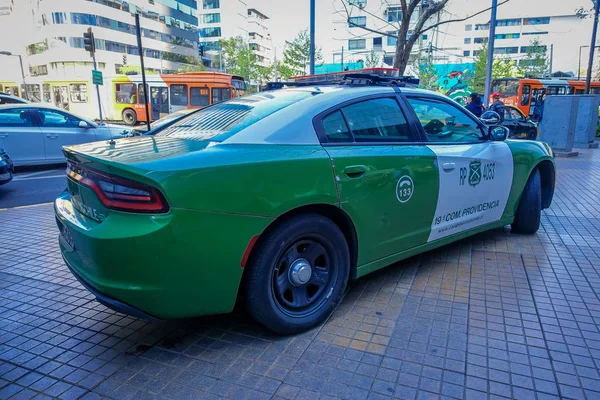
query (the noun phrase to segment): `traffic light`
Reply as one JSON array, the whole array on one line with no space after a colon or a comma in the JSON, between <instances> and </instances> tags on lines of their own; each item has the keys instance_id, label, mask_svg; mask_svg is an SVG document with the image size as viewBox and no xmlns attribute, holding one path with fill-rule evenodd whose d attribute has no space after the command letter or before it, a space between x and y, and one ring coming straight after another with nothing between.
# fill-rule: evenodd
<instances>
[{"instance_id":1,"label":"traffic light","mask_svg":"<svg viewBox=\"0 0 600 400\"><path fill-rule=\"evenodd\" d=\"M95 42L94 37L91 26L83 35L84 37L84 47L86 51L90 52L90 55L93 56L95 52Z\"/></svg>"},{"instance_id":2,"label":"traffic light","mask_svg":"<svg viewBox=\"0 0 600 400\"><path fill-rule=\"evenodd\" d=\"M127 65L127 55L125 54L123 54L122 59L122 64L123 66Z\"/></svg>"},{"instance_id":3,"label":"traffic light","mask_svg":"<svg viewBox=\"0 0 600 400\"><path fill-rule=\"evenodd\" d=\"M200 57L204 57L205 50L205 46L204 45L200 45L199 49L199 53Z\"/></svg>"}]
</instances>

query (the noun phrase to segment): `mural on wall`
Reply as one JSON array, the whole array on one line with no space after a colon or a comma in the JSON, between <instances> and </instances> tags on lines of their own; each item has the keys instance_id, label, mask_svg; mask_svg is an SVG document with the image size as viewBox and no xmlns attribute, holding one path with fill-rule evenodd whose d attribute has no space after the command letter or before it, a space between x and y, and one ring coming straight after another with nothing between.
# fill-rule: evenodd
<instances>
[{"instance_id":1,"label":"mural on wall","mask_svg":"<svg viewBox=\"0 0 600 400\"><path fill-rule=\"evenodd\" d=\"M468 83L470 78L472 78L475 67L475 63L460 63L456 64L434 64L433 67L438 78L439 91L456 101L464 105L466 100L471 93Z\"/></svg>"}]
</instances>

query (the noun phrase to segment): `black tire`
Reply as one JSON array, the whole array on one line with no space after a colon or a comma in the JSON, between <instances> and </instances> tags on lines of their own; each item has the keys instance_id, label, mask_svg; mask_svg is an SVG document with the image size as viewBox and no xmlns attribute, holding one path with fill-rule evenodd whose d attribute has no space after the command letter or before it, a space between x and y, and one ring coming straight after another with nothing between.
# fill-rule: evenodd
<instances>
[{"instance_id":1,"label":"black tire","mask_svg":"<svg viewBox=\"0 0 600 400\"><path fill-rule=\"evenodd\" d=\"M537 138L537 130L533 129L528 132L527 137L528 140L536 140Z\"/></svg>"},{"instance_id":2,"label":"black tire","mask_svg":"<svg viewBox=\"0 0 600 400\"><path fill-rule=\"evenodd\" d=\"M130 126L133 126L137 124L137 115L134 110L130 109L124 109L122 113L122 118L125 123Z\"/></svg>"},{"instance_id":3,"label":"black tire","mask_svg":"<svg viewBox=\"0 0 600 400\"><path fill-rule=\"evenodd\" d=\"M517 210L513 224L511 226L514 231L519 233L532 234L537 232L540 225L542 205L541 190L541 180L539 170L536 168L530 176L522 194Z\"/></svg>"},{"instance_id":4,"label":"black tire","mask_svg":"<svg viewBox=\"0 0 600 400\"><path fill-rule=\"evenodd\" d=\"M321 324L330 315L341 300L348 281L350 270L350 259L348 245L343 234L336 224L327 218L317 214L302 214L281 223L262 237L253 252L245 271L245 294L247 308L252 317L271 330L281 334L292 334L302 332ZM302 260L307 261L311 268L306 268L306 264Z\"/></svg>"}]
</instances>

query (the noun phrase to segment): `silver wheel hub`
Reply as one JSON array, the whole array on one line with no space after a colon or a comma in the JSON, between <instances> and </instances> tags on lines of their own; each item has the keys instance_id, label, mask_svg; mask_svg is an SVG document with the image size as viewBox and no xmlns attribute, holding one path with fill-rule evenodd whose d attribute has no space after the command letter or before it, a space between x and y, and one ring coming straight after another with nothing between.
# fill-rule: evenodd
<instances>
[{"instance_id":1,"label":"silver wheel hub","mask_svg":"<svg viewBox=\"0 0 600 400\"><path fill-rule=\"evenodd\" d=\"M309 281L312 274L312 269L310 263L305 259L299 259L293 262L289 270L289 280L293 286L300 286L305 284Z\"/></svg>"}]
</instances>

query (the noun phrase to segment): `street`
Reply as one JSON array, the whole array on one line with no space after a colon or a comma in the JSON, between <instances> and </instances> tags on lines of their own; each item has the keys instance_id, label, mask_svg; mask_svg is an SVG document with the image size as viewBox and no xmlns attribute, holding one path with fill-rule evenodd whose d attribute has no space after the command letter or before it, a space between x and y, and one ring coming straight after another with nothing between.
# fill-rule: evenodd
<instances>
[{"instance_id":1,"label":"street","mask_svg":"<svg viewBox=\"0 0 600 400\"><path fill-rule=\"evenodd\" d=\"M28 170L15 173L14 178L10 183L0 186L0 209L52 202L65 188L65 171L64 166L52 166L42 169Z\"/></svg>"},{"instance_id":2,"label":"street","mask_svg":"<svg viewBox=\"0 0 600 400\"><path fill-rule=\"evenodd\" d=\"M492 230L403 261L354 282L328 322L306 333L289 337L275 335L250 320L243 311L228 315L180 321L149 322L121 314L102 306L72 275L63 262L58 246L58 232L51 204L0 210L0 352L0 398L129 399L227 398L232 399L383 399L444 398L467 399L600 399L600 273L598 199L600 195L600 150L583 149L579 157L557 159L557 186L553 205L542 213L542 227L535 235L519 235L506 228ZM60 169L37 174L22 173L13 188L1 189L6 206L8 193L18 194L15 204L49 201L64 185Z\"/></svg>"}]
</instances>

